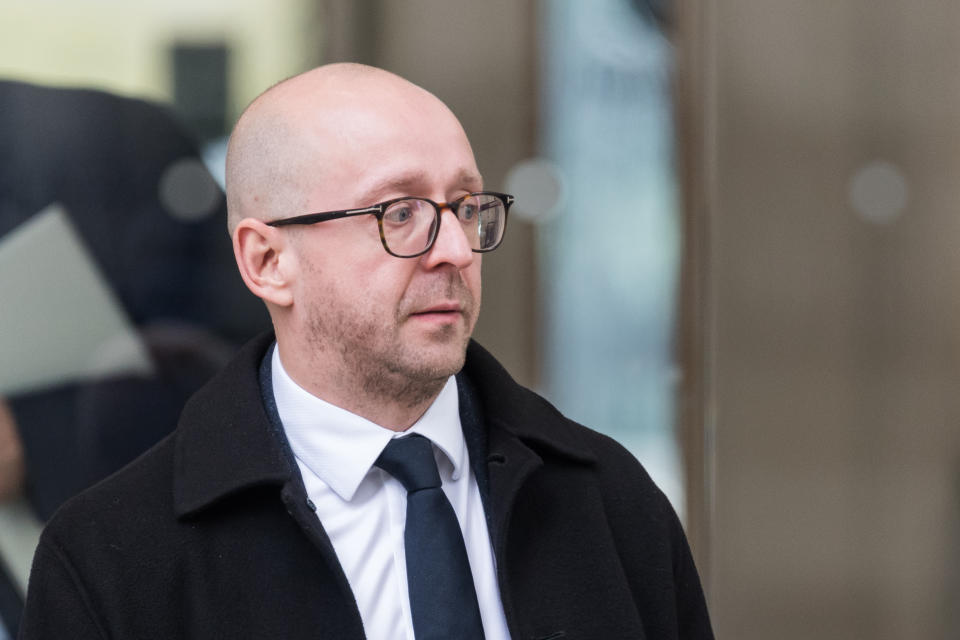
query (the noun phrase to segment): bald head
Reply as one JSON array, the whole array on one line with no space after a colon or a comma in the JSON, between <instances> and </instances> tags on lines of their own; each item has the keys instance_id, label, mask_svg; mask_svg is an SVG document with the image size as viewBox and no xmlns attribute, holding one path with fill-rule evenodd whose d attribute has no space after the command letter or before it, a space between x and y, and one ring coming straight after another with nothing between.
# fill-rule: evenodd
<instances>
[{"instance_id":1,"label":"bald head","mask_svg":"<svg viewBox=\"0 0 960 640\"><path fill-rule=\"evenodd\" d=\"M336 188L346 175L342 169L353 151L389 134L388 128L400 129L427 121L456 128L466 141L459 123L446 106L429 92L390 72L356 63L337 63L316 68L275 85L255 99L242 114L231 135L227 153L226 180L229 230L232 234L238 222L245 218L267 220L308 213L317 193ZM363 167L356 167L350 179L363 180Z\"/></svg>"}]
</instances>

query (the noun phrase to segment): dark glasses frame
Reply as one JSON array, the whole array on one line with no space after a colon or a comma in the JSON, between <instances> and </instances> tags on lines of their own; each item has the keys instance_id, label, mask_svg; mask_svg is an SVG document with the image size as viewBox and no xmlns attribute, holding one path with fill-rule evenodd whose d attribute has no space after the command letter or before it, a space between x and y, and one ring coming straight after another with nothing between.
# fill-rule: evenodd
<instances>
[{"instance_id":1,"label":"dark glasses frame","mask_svg":"<svg viewBox=\"0 0 960 640\"><path fill-rule=\"evenodd\" d=\"M501 202L504 208L504 232L510 207L516 199L512 195L490 191L481 191L466 194L449 202L436 202L428 198L409 196L400 197L366 207L353 209L305 214L271 221L265 224L274 227L294 225L310 225L331 220L362 215L373 215L377 217L381 242L385 250L391 255L402 258L413 258L427 253L433 246L438 235L443 211L449 208L459 220L458 208L466 199L478 196L493 196ZM389 248L384 234L383 218L388 207L394 203L413 200L426 202L433 206L436 212L436 222L433 226L433 230L425 248L417 253L407 255L397 254ZM476 253L482 253L494 250L501 244L505 232L494 246L480 249L470 249Z\"/></svg>"}]
</instances>

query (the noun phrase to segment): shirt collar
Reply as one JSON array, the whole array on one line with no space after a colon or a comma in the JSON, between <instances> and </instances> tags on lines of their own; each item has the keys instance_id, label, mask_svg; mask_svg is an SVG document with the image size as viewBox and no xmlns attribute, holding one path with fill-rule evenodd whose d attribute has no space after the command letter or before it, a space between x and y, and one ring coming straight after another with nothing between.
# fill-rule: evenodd
<instances>
[{"instance_id":1,"label":"shirt collar","mask_svg":"<svg viewBox=\"0 0 960 640\"><path fill-rule=\"evenodd\" d=\"M459 401L455 377L451 376L438 396L419 420L404 432L394 432L313 395L298 385L285 370L279 357L279 349L274 349L272 357L272 379L277 408L287 438L295 456L344 500L351 500L361 482L391 438L417 433L431 440L443 454L440 466L441 475L458 479L467 466L468 456L459 418Z\"/></svg>"}]
</instances>

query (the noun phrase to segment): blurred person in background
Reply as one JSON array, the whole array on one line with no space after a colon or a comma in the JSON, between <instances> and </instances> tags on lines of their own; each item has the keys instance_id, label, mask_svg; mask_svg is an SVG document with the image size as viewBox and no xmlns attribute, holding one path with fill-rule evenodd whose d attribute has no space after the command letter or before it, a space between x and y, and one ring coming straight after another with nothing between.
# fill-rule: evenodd
<instances>
[{"instance_id":1,"label":"blurred person in background","mask_svg":"<svg viewBox=\"0 0 960 640\"><path fill-rule=\"evenodd\" d=\"M470 339L479 311L481 254L500 245L512 196L486 190L459 120L434 95L388 72L351 63L314 69L268 89L246 109L231 136L227 165L228 221L238 266L248 288L265 302L276 330L254 340L187 404L176 431L132 465L66 504L46 528L34 561L21 638L184 637L377 638L713 638L699 580L678 518L633 456L613 441L566 419L540 397L515 383L490 354Z\"/></svg>"},{"instance_id":2,"label":"blurred person in background","mask_svg":"<svg viewBox=\"0 0 960 640\"><path fill-rule=\"evenodd\" d=\"M0 400L0 500L24 493L39 519L46 520L64 500L125 464L169 432L185 400L232 355L234 348L268 326L263 310L250 302L223 241L220 219L226 214L222 192L203 167L194 140L164 107L95 90L42 87L20 82L0 81L0 240L52 203L59 203L147 349L154 366L154 374L83 380L34 389ZM3 316L23 301L3 300L6 312L0 311L0 332L5 331ZM1 356L0 367L17 366ZM61 348L53 342L44 348Z\"/></svg>"},{"instance_id":3,"label":"blurred person in background","mask_svg":"<svg viewBox=\"0 0 960 640\"><path fill-rule=\"evenodd\" d=\"M16 81L0 81L0 249L53 203L59 205L68 224L150 359L150 371L65 379L6 391L0 383L0 510L11 541L34 537L38 528L65 500L125 465L170 432L186 399L232 356L238 346L268 326L265 312L246 292L223 237L221 218L226 215L223 193L200 162L195 141L164 107L95 90L44 87ZM0 561L0 635L16 635L27 566L17 545L3 546ZM36 360L70 348L86 330L81 309L86 300L67 300L71 311L58 318L36 317L36 325L63 324L67 330L33 347ZM12 330L14 314L38 314L31 299L5 297L0 304L0 343L8 345L23 338ZM0 277L26 280L29 295L42 300L62 293L43 290L36 273L8 263ZM2 379L15 379L21 363L0 348Z\"/></svg>"}]
</instances>

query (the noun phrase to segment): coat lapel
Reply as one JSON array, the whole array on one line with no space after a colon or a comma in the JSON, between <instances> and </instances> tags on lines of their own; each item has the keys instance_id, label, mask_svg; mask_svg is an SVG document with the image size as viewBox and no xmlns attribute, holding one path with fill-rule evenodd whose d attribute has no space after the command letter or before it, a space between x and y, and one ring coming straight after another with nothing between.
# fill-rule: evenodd
<instances>
[{"instance_id":1,"label":"coat lapel","mask_svg":"<svg viewBox=\"0 0 960 640\"><path fill-rule=\"evenodd\" d=\"M231 363L195 394L184 407L175 436L174 471L173 486L176 517L185 517L206 508L226 496L247 488L263 485L282 485L291 479L291 470L275 437L271 432L256 373L264 353L272 342L272 334L264 334L245 346Z\"/></svg>"},{"instance_id":2,"label":"coat lapel","mask_svg":"<svg viewBox=\"0 0 960 640\"><path fill-rule=\"evenodd\" d=\"M344 598L345 609L340 612L349 616L355 629L362 630L362 623L353 593L329 537L324 530L307 495L293 454L283 432L272 389L271 355L274 338L272 332L261 336L244 348L235 360L192 399L183 412L177 434L174 481L175 509L179 518L200 516L204 510L229 495L261 485L275 485L286 510L320 554L330 571Z\"/></svg>"}]
</instances>

